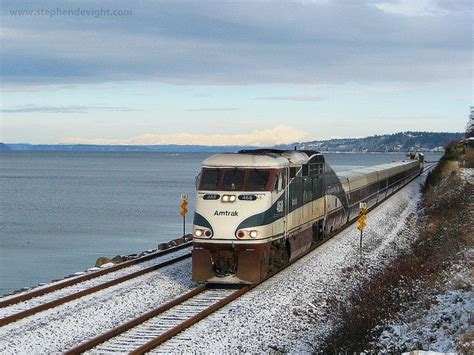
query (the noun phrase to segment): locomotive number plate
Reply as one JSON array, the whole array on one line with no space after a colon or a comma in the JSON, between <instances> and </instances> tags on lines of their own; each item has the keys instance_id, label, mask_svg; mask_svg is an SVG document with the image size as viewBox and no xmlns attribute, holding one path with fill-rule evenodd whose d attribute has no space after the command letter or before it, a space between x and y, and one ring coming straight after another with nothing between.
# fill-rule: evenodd
<instances>
[{"instance_id":1,"label":"locomotive number plate","mask_svg":"<svg viewBox=\"0 0 474 355\"><path fill-rule=\"evenodd\" d=\"M238 198L239 200L252 201L256 200L257 198L257 196L253 195L239 195Z\"/></svg>"}]
</instances>

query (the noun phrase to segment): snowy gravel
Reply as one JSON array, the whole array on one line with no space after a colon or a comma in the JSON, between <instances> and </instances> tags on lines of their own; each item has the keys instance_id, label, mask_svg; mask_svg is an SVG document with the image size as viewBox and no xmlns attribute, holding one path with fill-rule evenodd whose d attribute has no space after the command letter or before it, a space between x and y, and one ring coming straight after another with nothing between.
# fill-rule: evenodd
<instances>
[{"instance_id":1,"label":"snowy gravel","mask_svg":"<svg viewBox=\"0 0 474 355\"><path fill-rule=\"evenodd\" d=\"M23 302L6 307L0 309L0 318L4 318L24 310L32 308L58 299L98 285L141 270L186 254L190 253L190 247L182 250L179 250L173 253L164 255L160 257L134 265L83 282L40 296L31 299ZM0 300L4 300L1 297Z\"/></svg>"},{"instance_id":2,"label":"snowy gravel","mask_svg":"<svg viewBox=\"0 0 474 355\"><path fill-rule=\"evenodd\" d=\"M403 249L408 247L413 234L405 227L407 222L416 212L417 204L420 198L419 186L424 176L417 179L377 208L368 214L368 221L363 244L363 256L359 251L359 234L355 223L350 227L302 259L274 277L240 298L156 349L157 353L184 352L211 352L215 353L230 352L264 352L273 351L310 352L318 349L322 342L337 323L326 304L329 297L336 297L343 301L351 291L352 286L390 261ZM349 268L360 271L349 274L344 271Z\"/></svg>"},{"instance_id":3,"label":"snowy gravel","mask_svg":"<svg viewBox=\"0 0 474 355\"><path fill-rule=\"evenodd\" d=\"M25 353L51 353L64 351L88 339L96 336L128 320L132 319L194 287L190 276L191 260L187 259L171 266L159 270L60 306L54 309L40 313L0 328L0 354Z\"/></svg>"}]
</instances>

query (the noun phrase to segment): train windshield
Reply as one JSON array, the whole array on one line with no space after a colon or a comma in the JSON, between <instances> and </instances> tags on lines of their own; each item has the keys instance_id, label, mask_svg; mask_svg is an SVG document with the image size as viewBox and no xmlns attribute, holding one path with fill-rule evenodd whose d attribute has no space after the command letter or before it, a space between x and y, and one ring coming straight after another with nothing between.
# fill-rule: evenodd
<instances>
[{"instance_id":1,"label":"train windshield","mask_svg":"<svg viewBox=\"0 0 474 355\"><path fill-rule=\"evenodd\" d=\"M205 190L217 190L220 179L221 171L218 169L204 169L203 172L201 180L200 189Z\"/></svg>"},{"instance_id":2,"label":"train windshield","mask_svg":"<svg viewBox=\"0 0 474 355\"><path fill-rule=\"evenodd\" d=\"M250 171L249 174L247 182L247 186L248 190L257 191L265 190L266 187L269 179L269 171L255 169L255 170Z\"/></svg>"},{"instance_id":3,"label":"train windshield","mask_svg":"<svg viewBox=\"0 0 474 355\"><path fill-rule=\"evenodd\" d=\"M222 185L222 190L242 190L243 188L245 175L245 171L236 169L232 170L230 170L224 171Z\"/></svg>"},{"instance_id":4,"label":"train windshield","mask_svg":"<svg viewBox=\"0 0 474 355\"><path fill-rule=\"evenodd\" d=\"M272 170L256 169L251 169L225 168L221 169L215 168L203 168L199 186L200 190L240 191L260 191L271 190L272 186L269 182L276 173L272 174Z\"/></svg>"}]
</instances>

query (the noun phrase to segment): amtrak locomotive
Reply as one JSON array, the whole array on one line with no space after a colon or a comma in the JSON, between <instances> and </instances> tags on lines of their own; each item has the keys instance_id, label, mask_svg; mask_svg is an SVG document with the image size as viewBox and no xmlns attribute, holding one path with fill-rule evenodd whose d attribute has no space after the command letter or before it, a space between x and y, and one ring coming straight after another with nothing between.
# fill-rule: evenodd
<instances>
[{"instance_id":1,"label":"amtrak locomotive","mask_svg":"<svg viewBox=\"0 0 474 355\"><path fill-rule=\"evenodd\" d=\"M197 196L193 227L192 280L213 283L257 283L267 275L304 254L314 245L329 237L344 225L358 217L359 203L366 202L368 209L383 200L421 173L423 166L423 156L419 154L413 155L408 160L337 173L326 163L323 155L315 151L303 150L289 151L267 149L263 150L246 150L230 154L216 154L203 161L201 172L197 179Z\"/></svg>"}]
</instances>

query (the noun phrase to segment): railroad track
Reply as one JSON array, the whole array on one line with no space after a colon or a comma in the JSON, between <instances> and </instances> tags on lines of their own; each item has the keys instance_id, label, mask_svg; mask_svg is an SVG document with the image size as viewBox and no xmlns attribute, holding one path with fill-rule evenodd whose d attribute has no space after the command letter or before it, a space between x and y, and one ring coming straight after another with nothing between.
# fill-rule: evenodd
<instances>
[{"instance_id":1,"label":"railroad track","mask_svg":"<svg viewBox=\"0 0 474 355\"><path fill-rule=\"evenodd\" d=\"M146 313L145 314L95 338L91 339L65 353L71 355L89 351L93 353L121 353L142 354L165 342L181 332L247 292L255 286L216 288L207 285L203 285L179 297L174 300Z\"/></svg>"},{"instance_id":2,"label":"railroad track","mask_svg":"<svg viewBox=\"0 0 474 355\"><path fill-rule=\"evenodd\" d=\"M188 249L192 243L188 242L173 248L147 255L143 257L131 260L103 270L84 275L71 279L43 288L15 296L6 298L0 302L0 327L43 311L48 310L63 304L143 275L192 257ZM153 259L159 259L158 263Z\"/></svg>"},{"instance_id":3,"label":"railroad track","mask_svg":"<svg viewBox=\"0 0 474 355\"><path fill-rule=\"evenodd\" d=\"M119 353L142 354L152 350L213 313L285 269L353 224L355 221L350 221L342 228L324 240L311 247L309 251L284 267L272 273L259 283L238 288L224 287L219 288L215 286L205 285L198 287L179 297L109 331L85 342L69 350L65 354L74 355L90 351L92 353ZM437 163L431 163L423 168L423 173L434 167ZM373 206L371 210L388 200L388 198ZM406 185L415 179L416 177L409 181ZM392 194L392 195L401 190L401 188Z\"/></svg>"}]
</instances>

